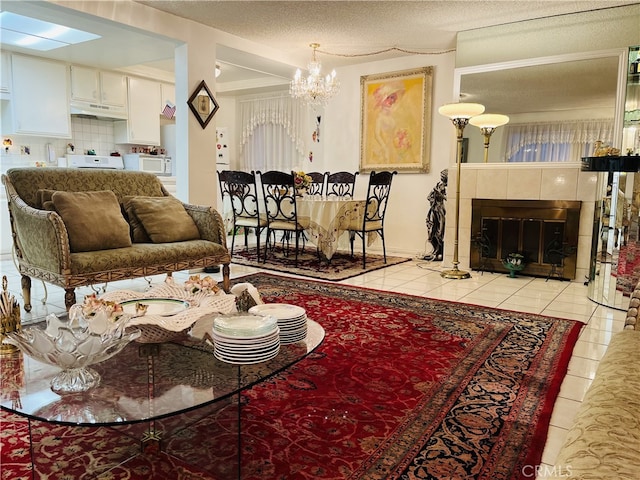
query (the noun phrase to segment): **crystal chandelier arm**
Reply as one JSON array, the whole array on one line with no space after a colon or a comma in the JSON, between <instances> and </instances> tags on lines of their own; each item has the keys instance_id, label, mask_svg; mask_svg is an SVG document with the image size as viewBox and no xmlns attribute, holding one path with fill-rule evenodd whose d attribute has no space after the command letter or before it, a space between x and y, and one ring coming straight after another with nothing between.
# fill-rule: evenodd
<instances>
[{"instance_id":1,"label":"crystal chandelier arm","mask_svg":"<svg viewBox=\"0 0 640 480\"><path fill-rule=\"evenodd\" d=\"M290 85L289 91L292 97L300 99L305 103L312 105L323 105L327 103L329 99L337 94L339 90L339 82L335 70L324 77L321 76L321 63L316 60L316 50L321 45L313 43L309 45L313 49L312 54L312 59L308 66L308 76L304 79L300 70L298 69Z\"/></svg>"}]
</instances>

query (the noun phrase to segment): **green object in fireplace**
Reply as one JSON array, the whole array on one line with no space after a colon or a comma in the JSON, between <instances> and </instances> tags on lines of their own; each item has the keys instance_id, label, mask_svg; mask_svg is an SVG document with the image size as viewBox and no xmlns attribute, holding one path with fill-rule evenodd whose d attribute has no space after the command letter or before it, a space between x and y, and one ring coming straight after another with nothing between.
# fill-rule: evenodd
<instances>
[{"instance_id":1,"label":"green object in fireplace","mask_svg":"<svg viewBox=\"0 0 640 480\"><path fill-rule=\"evenodd\" d=\"M516 272L518 272L525 268L526 264L525 260L523 255L518 253L509 253L503 261L504 267L508 269L510 278L516 278Z\"/></svg>"}]
</instances>

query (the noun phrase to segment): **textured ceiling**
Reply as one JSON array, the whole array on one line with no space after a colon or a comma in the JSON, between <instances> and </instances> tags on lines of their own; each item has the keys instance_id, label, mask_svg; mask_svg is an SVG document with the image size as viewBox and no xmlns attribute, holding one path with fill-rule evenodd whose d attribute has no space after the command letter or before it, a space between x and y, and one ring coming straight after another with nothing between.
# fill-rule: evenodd
<instances>
[{"instance_id":1,"label":"textured ceiling","mask_svg":"<svg viewBox=\"0 0 640 480\"><path fill-rule=\"evenodd\" d=\"M487 1L478 0L470 1L434 0L412 1L228 1L140 0L139 3L192 20L284 52L304 66L310 55L309 43L314 42L320 43L321 61L328 68L404 55L396 51L391 54L361 57L356 55L396 47L414 51L428 52L455 48L456 32L532 19L638 3L637 0L572 1L554 0L539 1L521 0Z\"/></svg>"},{"instance_id":2,"label":"textured ceiling","mask_svg":"<svg viewBox=\"0 0 640 480\"><path fill-rule=\"evenodd\" d=\"M319 58L323 65L323 71L351 64L380 60L411 54L396 50L382 54L368 55L374 52L394 47L414 52L431 53L455 49L457 32L532 19L640 3L636 0L566 1L562 0L446 1L431 0L415 1L302 1L138 0L142 4L207 25L282 52L286 58L300 66L306 65L311 53L309 42L321 43ZM2 9L89 30L103 36L100 40L47 52L43 55L57 60L109 69L129 69L140 65L171 76L173 71L175 42L102 19L85 15L48 1L4 1ZM586 99L594 97L594 106L611 102L611 75L593 75L573 72L569 75L560 72L548 73L537 71L520 82L531 86L531 91L541 92L540 97L519 94L518 111L533 111L548 103L555 105L590 104ZM234 94L286 87L293 73L294 66L259 57L252 52L243 52L226 45L217 45L216 52L224 73L216 82L217 93ZM500 82L513 83L513 79L492 78L490 84L493 91L513 91ZM508 112L506 105L516 106L515 99L504 97L494 110ZM545 86L558 85L567 80L569 86L547 91ZM469 86L463 85L463 90L476 92L482 89L482 85ZM594 85L585 78L597 78L602 84ZM600 95L604 91L610 92L607 100ZM556 80L543 82L553 75L557 75ZM522 98L531 99L531 104L526 105ZM616 72L613 68L600 71Z\"/></svg>"}]
</instances>

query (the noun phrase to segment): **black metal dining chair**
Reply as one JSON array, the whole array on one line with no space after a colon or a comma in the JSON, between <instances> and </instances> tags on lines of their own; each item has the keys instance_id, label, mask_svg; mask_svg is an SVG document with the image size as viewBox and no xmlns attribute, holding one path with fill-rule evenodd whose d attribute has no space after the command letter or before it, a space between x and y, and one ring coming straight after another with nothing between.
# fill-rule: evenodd
<instances>
[{"instance_id":1,"label":"black metal dining chair","mask_svg":"<svg viewBox=\"0 0 640 480\"><path fill-rule=\"evenodd\" d=\"M331 173L327 175L326 196L349 196L353 197L354 194L356 177L360 172L351 173L351 172L342 171L340 172Z\"/></svg>"},{"instance_id":2,"label":"black metal dining chair","mask_svg":"<svg viewBox=\"0 0 640 480\"><path fill-rule=\"evenodd\" d=\"M291 238L295 239L295 265L297 266L300 243L300 238L304 249L304 237L303 232L305 227L300 223L297 214L296 194L294 180L294 172L288 173L277 171L269 171L262 173L258 171L262 187L267 226L267 230L265 250L263 261L266 261L269 248L273 249L271 243L276 231L283 231L282 241L284 254L288 256Z\"/></svg>"},{"instance_id":3,"label":"black metal dining chair","mask_svg":"<svg viewBox=\"0 0 640 480\"><path fill-rule=\"evenodd\" d=\"M386 250L384 234L384 220L390 192L391 185L393 177L397 172L382 171L377 173L372 170L369 179L366 204L364 217L361 223L354 222L348 226L352 258L354 254L354 243L356 235L362 238L363 265L363 269L366 268L366 238L368 233L375 232L380 235L382 242L384 263L386 263Z\"/></svg>"},{"instance_id":4,"label":"black metal dining chair","mask_svg":"<svg viewBox=\"0 0 640 480\"><path fill-rule=\"evenodd\" d=\"M260 236L263 229L268 225L265 216L261 217L256 184L256 180L254 172L249 173L241 171L236 171L226 170L218 172L221 193L223 200L228 197L231 204L233 213L232 240L230 252L233 254L236 233L241 228L243 228L245 249L248 249L248 235L251 230L255 231L256 238L257 254L258 262L260 259Z\"/></svg>"},{"instance_id":5,"label":"black metal dining chair","mask_svg":"<svg viewBox=\"0 0 640 480\"><path fill-rule=\"evenodd\" d=\"M306 174L313 179L307 190L307 194L312 195L324 195L325 189L326 179L328 172L323 173L319 172L310 172Z\"/></svg>"}]
</instances>

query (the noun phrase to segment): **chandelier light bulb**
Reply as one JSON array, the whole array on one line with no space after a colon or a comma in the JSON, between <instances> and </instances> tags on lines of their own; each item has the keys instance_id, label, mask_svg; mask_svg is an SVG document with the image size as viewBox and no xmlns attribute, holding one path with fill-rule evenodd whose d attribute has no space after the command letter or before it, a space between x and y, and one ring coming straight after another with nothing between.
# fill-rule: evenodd
<instances>
[{"instance_id":1,"label":"chandelier light bulb","mask_svg":"<svg viewBox=\"0 0 640 480\"><path fill-rule=\"evenodd\" d=\"M309 47L313 48L312 58L307 67L309 73L307 77L303 78L300 69L297 70L291 83L289 91L292 97L301 99L304 102L311 105L325 105L331 97L335 96L339 90L339 83L337 79L335 70L325 77L321 76L321 63L316 60L316 50L320 45L316 43L312 43Z\"/></svg>"}]
</instances>

